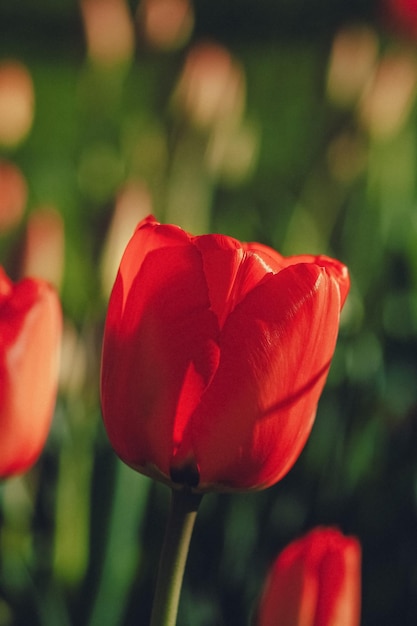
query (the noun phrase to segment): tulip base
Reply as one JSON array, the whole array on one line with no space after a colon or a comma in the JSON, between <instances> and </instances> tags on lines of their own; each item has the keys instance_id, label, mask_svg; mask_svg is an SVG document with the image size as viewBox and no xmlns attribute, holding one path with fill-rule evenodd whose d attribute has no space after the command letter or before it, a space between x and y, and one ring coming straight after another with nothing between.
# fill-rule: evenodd
<instances>
[{"instance_id":1,"label":"tulip base","mask_svg":"<svg viewBox=\"0 0 417 626\"><path fill-rule=\"evenodd\" d=\"M202 494L194 494L188 486L178 490L172 488L171 499L171 504L159 566L156 588L154 599L150 626L175 626L177 617L180 594L186 561L190 542L198 508L202 498Z\"/></svg>"}]
</instances>

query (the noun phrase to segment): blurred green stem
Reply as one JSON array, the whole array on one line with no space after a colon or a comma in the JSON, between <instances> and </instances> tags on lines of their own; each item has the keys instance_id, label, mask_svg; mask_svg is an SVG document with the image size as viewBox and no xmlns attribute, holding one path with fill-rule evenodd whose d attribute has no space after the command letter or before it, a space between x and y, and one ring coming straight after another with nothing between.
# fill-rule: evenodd
<instances>
[{"instance_id":1,"label":"blurred green stem","mask_svg":"<svg viewBox=\"0 0 417 626\"><path fill-rule=\"evenodd\" d=\"M151 620L151 626L175 626L184 571L191 537L199 505L202 498L202 494L193 494L189 488L178 490L173 489L171 495L171 506L161 555Z\"/></svg>"}]
</instances>

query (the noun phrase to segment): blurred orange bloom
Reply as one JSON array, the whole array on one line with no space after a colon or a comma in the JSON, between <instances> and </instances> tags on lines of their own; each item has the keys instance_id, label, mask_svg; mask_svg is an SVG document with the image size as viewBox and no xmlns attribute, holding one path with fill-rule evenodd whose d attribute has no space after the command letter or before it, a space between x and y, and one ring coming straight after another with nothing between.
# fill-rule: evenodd
<instances>
[{"instance_id":1,"label":"blurred orange bloom","mask_svg":"<svg viewBox=\"0 0 417 626\"><path fill-rule=\"evenodd\" d=\"M81 8L89 55L92 60L107 67L128 61L132 57L135 43L133 21L125 0L81 0Z\"/></svg>"},{"instance_id":2,"label":"blurred orange bloom","mask_svg":"<svg viewBox=\"0 0 417 626\"><path fill-rule=\"evenodd\" d=\"M7 146L13 146L20 142L28 133L32 125L34 113L34 90L31 76L27 68L20 62L13 60L0 62L0 144Z\"/></svg>"},{"instance_id":3,"label":"blurred orange bloom","mask_svg":"<svg viewBox=\"0 0 417 626\"><path fill-rule=\"evenodd\" d=\"M207 42L196 45L189 53L185 65L173 97L174 105L188 117L192 123L200 127L206 127L218 122L233 119L235 123L240 120L245 107L246 90L244 72L240 65L231 55L226 48L214 43Z\"/></svg>"},{"instance_id":4,"label":"blurred orange bloom","mask_svg":"<svg viewBox=\"0 0 417 626\"><path fill-rule=\"evenodd\" d=\"M189 0L141 0L137 14L138 24L145 40L152 47L163 50L170 50L178 48L185 44L191 35L194 24L194 16L192 6Z\"/></svg>"},{"instance_id":5,"label":"blurred orange bloom","mask_svg":"<svg viewBox=\"0 0 417 626\"><path fill-rule=\"evenodd\" d=\"M0 161L0 233L7 231L19 223L21 219L26 205L27 197L27 186L26 181L22 173L17 166L7 161Z\"/></svg>"},{"instance_id":6,"label":"blurred orange bloom","mask_svg":"<svg viewBox=\"0 0 417 626\"><path fill-rule=\"evenodd\" d=\"M364 93L359 106L359 117L363 125L372 136L380 138L387 138L398 132L406 121L410 112L415 99L417 84L417 61L415 56L407 51L398 50L394 52L387 52L380 61L373 77Z\"/></svg>"},{"instance_id":7,"label":"blurred orange bloom","mask_svg":"<svg viewBox=\"0 0 417 626\"><path fill-rule=\"evenodd\" d=\"M369 79L377 62L378 48L378 41L376 33L370 27L363 25L352 25L341 29L336 35L333 41L327 73L327 95L331 101L340 106L349 106L356 103Z\"/></svg>"}]
</instances>

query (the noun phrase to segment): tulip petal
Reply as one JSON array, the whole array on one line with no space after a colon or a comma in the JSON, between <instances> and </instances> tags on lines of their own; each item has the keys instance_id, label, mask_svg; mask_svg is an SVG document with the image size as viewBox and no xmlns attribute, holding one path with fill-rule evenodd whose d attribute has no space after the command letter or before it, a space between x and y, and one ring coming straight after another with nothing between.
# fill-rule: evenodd
<instances>
[{"instance_id":1,"label":"tulip petal","mask_svg":"<svg viewBox=\"0 0 417 626\"><path fill-rule=\"evenodd\" d=\"M269 247L259 243L243 244L244 248L253 252L263 259L265 263L271 267L275 273L276 273L287 267L304 263L315 264L328 270L334 277L338 283L341 295L341 305L343 306L349 291L350 283L349 273L346 266L338 261L325 255L296 255L285 257Z\"/></svg>"},{"instance_id":2,"label":"tulip petal","mask_svg":"<svg viewBox=\"0 0 417 626\"><path fill-rule=\"evenodd\" d=\"M217 317L221 329L228 316L251 289L259 285L266 275L273 271L259 255L255 254L251 251L245 251L240 243L232 238L220 235L206 235L194 238L194 244L201 253L211 306Z\"/></svg>"},{"instance_id":3,"label":"tulip petal","mask_svg":"<svg viewBox=\"0 0 417 626\"><path fill-rule=\"evenodd\" d=\"M130 285L124 309L118 320L114 316L107 321L103 348L102 399L104 420L112 445L124 461L138 469L144 468L150 460L167 476L169 476L171 454L182 439L182 430L217 368L219 353L217 341L219 331L217 321L210 307L200 254L191 244L154 249L147 254ZM125 296L117 289L112 296L110 307L121 309L120 300ZM133 258L140 238L135 235L128 247L127 254ZM122 261L120 273L123 281L125 265Z\"/></svg>"},{"instance_id":4,"label":"tulip petal","mask_svg":"<svg viewBox=\"0 0 417 626\"><path fill-rule=\"evenodd\" d=\"M128 245L122 259L118 280L122 279L123 291L122 310L123 310L133 281L141 267L148 254L154 250L163 248L183 246L189 245L190 237L187 233L178 227L169 225L164 225L157 222L153 216L149 216L140 222L133 235L135 242L133 246Z\"/></svg>"},{"instance_id":5,"label":"tulip petal","mask_svg":"<svg viewBox=\"0 0 417 626\"><path fill-rule=\"evenodd\" d=\"M184 440L176 459L194 454L200 470L201 479L200 488L214 484L219 488L248 488L252 486L265 487L275 482L288 471L298 456L311 430L319 397L324 384L334 350L339 323L340 301L339 285L330 270L309 263L293 265L270 277L250 292L227 319L220 338L221 359L213 380L205 393L184 434Z\"/></svg>"},{"instance_id":6,"label":"tulip petal","mask_svg":"<svg viewBox=\"0 0 417 626\"><path fill-rule=\"evenodd\" d=\"M281 553L267 579L264 588L264 594L259 611L260 615L259 626L275 626L279 625L292 626L317 626L315 622L316 607L319 590L319 584L314 567L305 557L303 543L293 542Z\"/></svg>"},{"instance_id":7,"label":"tulip petal","mask_svg":"<svg viewBox=\"0 0 417 626\"><path fill-rule=\"evenodd\" d=\"M279 272L290 264L295 264L297 261L293 263L289 263L289 259L297 259L297 257L285 257L273 249L263 244L252 242L250 243L244 243L243 246L244 250L256 254L260 258L261 258L266 265L271 268L274 273L278 273Z\"/></svg>"},{"instance_id":8,"label":"tulip petal","mask_svg":"<svg viewBox=\"0 0 417 626\"><path fill-rule=\"evenodd\" d=\"M340 626L348 626L359 623L360 613L360 600L359 587L356 582L360 580L360 570L358 556L359 547L354 539L346 540L343 551L340 550L340 539L330 537L328 545L324 547L325 551L319 562L317 576L320 581L321 592L318 597L315 619L316 626L327 626L334 623Z\"/></svg>"}]
</instances>

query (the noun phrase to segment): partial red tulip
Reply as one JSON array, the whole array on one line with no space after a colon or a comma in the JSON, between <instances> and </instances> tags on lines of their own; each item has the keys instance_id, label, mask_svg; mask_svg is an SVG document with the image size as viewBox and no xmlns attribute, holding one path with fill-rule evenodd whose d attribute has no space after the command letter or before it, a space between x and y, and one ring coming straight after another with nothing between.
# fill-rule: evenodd
<instances>
[{"instance_id":1,"label":"partial red tulip","mask_svg":"<svg viewBox=\"0 0 417 626\"><path fill-rule=\"evenodd\" d=\"M0 479L27 471L38 458L43 448L49 431L55 404L58 376L62 316L59 300L54 290L43 280L26 278L14 285L0 267Z\"/></svg>"},{"instance_id":2,"label":"partial red tulip","mask_svg":"<svg viewBox=\"0 0 417 626\"><path fill-rule=\"evenodd\" d=\"M361 549L357 538L343 535L338 529L318 527L300 539L295 541L285 548L275 561L267 578L256 616L255 622L256 626L360 626L361 592Z\"/></svg>"},{"instance_id":3,"label":"partial red tulip","mask_svg":"<svg viewBox=\"0 0 417 626\"><path fill-rule=\"evenodd\" d=\"M382 10L383 18L388 26L393 30L395 30L400 34L408 36L413 39L417 38L417 0L382 0Z\"/></svg>"},{"instance_id":4,"label":"partial red tulip","mask_svg":"<svg viewBox=\"0 0 417 626\"><path fill-rule=\"evenodd\" d=\"M286 258L266 246L255 243L245 244L224 235L193 236L176 226L160 224L149 216L139 224L125 251L110 299L105 327L102 358L101 397L104 422L111 443L122 460L135 469L174 486L186 484L201 492L214 489L221 491L265 488L279 480L294 464L309 435L335 347L341 310L349 289L347 268L338 261L322 256L299 256Z\"/></svg>"}]
</instances>

